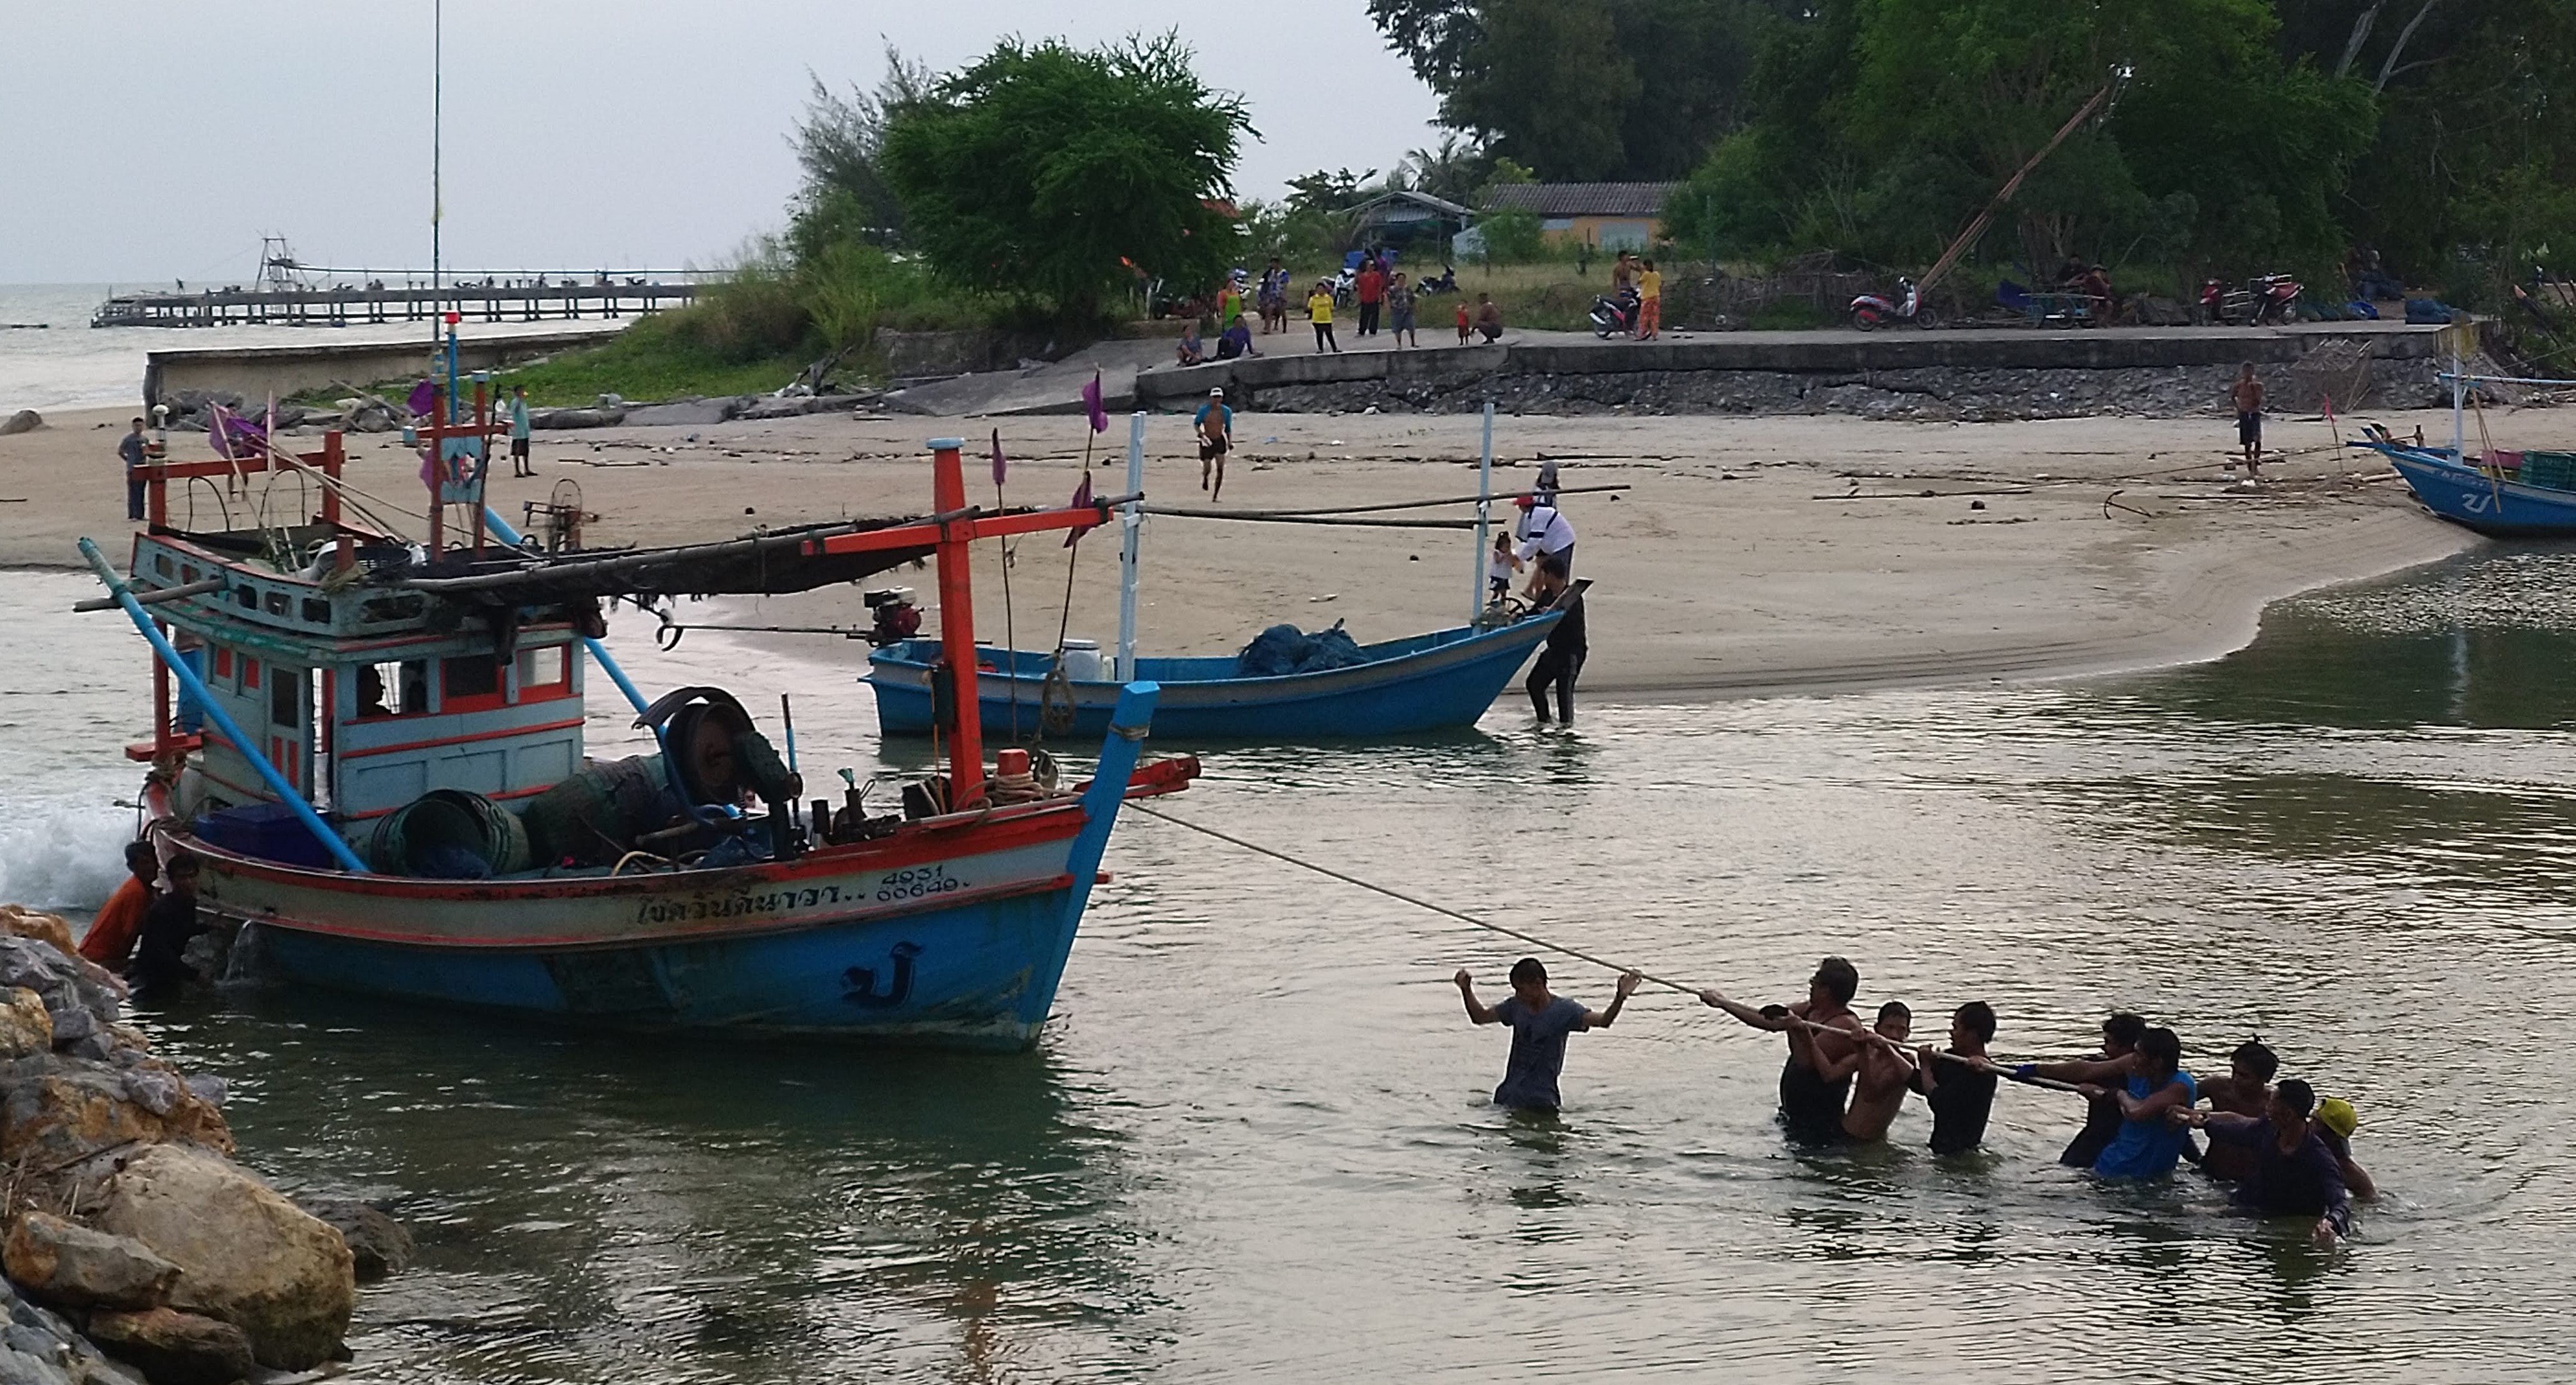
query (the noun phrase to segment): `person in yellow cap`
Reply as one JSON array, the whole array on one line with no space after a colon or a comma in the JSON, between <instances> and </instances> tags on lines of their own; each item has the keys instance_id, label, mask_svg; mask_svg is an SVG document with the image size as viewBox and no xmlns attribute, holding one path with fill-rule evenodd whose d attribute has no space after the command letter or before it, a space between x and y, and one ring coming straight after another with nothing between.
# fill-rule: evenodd
<instances>
[{"instance_id":1,"label":"person in yellow cap","mask_svg":"<svg viewBox=\"0 0 2576 1385\"><path fill-rule=\"evenodd\" d=\"M2353 1198L2360 1200L2375 1200L2376 1185L2366 1171L2352 1158L2350 1141L2358 1126L2357 1111L2348 1100L2338 1097L2321 1099L2316 1108L2315 1119L2322 1140L2337 1159L2343 1179Z\"/></svg>"}]
</instances>

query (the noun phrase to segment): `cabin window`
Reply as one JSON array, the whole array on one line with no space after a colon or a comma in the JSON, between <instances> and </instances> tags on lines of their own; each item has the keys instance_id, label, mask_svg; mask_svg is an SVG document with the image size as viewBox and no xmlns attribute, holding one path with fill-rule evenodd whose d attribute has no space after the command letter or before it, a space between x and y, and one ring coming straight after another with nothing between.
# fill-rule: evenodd
<instances>
[{"instance_id":1,"label":"cabin window","mask_svg":"<svg viewBox=\"0 0 2576 1385\"><path fill-rule=\"evenodd\" d=\"M180 576L182 584L192 584L199 580L199 571L191 565L183 565L180 570Z\"/></svg>"},{"instance_id":2,"label":"cabin window","mask_svg":"<svg viewBox=\"0 0 2576 1385\"><path fill-rule=\"evenodd\" d=\"M261 685L261 669L258 659L245 655L239 660L241 672L241 685L244 690L257 690Z\"/></svg>"},{"instance_id":3,"label":"cabin window","mask_svg":"<svg viewBox=\"0 0 2576 1385\"><path fill-rule=\"evenodd\" d=\"M428 664L424 659L359 666L357 677L358 705L356 716L361 720L420 715L428 711Z\"/></svg>"},{"instance_id":4,"label":"cabin window","mask_svg":"<svg viewBox=\"0 0 2576 1385\"><path fill-rule=\"evenodd\" d=\"M301 619L308 623L328 625L332 618L332 605L326 598L304 598L301 603Z\"/></svg>"},{"instance_id":5,"label":"cabin window","mask_svg":"<svg viewBox=\"0 0 2576 1385\"><path fill-rule=\"evenodd\" d=\"M215 646L213 650L213 675L219 679L230 679L233 675L233 664L232 651L226 646Z\"/></svg>"},{"instance_id":6,"label":"cabin window","mask_svg":"<svg viewBox=\"0 0 2576 1385\"><path fill-rule=\"evenodd\" d=\"M266 594L264 608L269 615L284 616L288 614L290 603L288 595L281 591L273 591Z\"/></svg>"},{"instance_id":7,"label":"cabin window","mask_svg":"<svg viewBox=\"0 0 2576 1385\"><path fill-rule=\"evenodd\" d=\"M568 664L566 647L562 645L541 645L522 649L517 656L517 681L522 696L534 695L545 696L560 692L568 681Z\"/></svg>"},{"instance_id":8,"label":"cabin window","mask_svg":"<svg viewBox=\"0 0 2576 1385\"><path fill-rule=\"evenodd\" d=\"M301 710L306 699L303 670L274 669L269 684L269 720L273 726L290 729L301 726Z\"/></svg>"},{"instance_id":9,"label":"cabin window","mask_svg":"<svg viewBox=\"0 0 2576 1385\"><path fill-rule=\"evenodd\" d=\"M244 609L254 610L258 609L258 592L254 587L243 585L235 589L236 603Z\"/></svg>"},{"instance_id":10,"label":"cabin window","mask_svg":"<svg viewBox=\"0 0 2576 1385\"><path fill-rule=\"evenodd\" d=\"M491 655L449 657L443 664L442 691L444 698L453 699L495 696L500 692L497 660Z\"/></svg>"},{"instance_id":11,"label":"cabin window","mask_svg":"<svg viewBox=\"0 0 2576 1385\"><path fill-rule=\"evenodd\" d=\"M167 553L155 555L154 562L154 568L157 573L164 577L170 576L174 569L174 564L172 559Z\"/></svg>"}]
</instances>

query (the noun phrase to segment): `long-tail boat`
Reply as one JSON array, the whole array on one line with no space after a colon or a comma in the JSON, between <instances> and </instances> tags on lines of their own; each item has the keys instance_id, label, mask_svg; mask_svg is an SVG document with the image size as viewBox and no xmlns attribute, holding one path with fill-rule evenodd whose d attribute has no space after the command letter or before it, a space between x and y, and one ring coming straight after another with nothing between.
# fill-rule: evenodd
<instances>
[{"instance_id":1,"label":"long-tail boat","mask_svg":"<svg viewBox=\"0 0 2576 1385\"><path fill-rule=\"evenodd\" d=\"M121 606L155 653L151 734L126 752L147 765L148 832L200 858L203 908L242 928L233 951L289 982L638 1027L701 1027L1009 1048L1033 1044L1048 1013L1122 799L1180 790L1199 769L1190 757L1137 766L1158 690L1145 681L1123 687L1091 781L1058 789L1018 751L988 767L979 722L969 555L974 540L1103 524L1115 503L1000 512L968 504L956 439L932 441L930 516L823 524L675 548L545 553L481 503L495 425L479 376L470 410L458 399L453 366L418 437L431 494L429 543L414 546L366 519L337 432L300 455L268 441L229 457L145 464L147 518L121 576L87 538L82 551ZM859 792L802 806L803 783L731 695L688 687L648 702L602 646L604 598L797 591L850 582L925 557L938 567L942 767L902 790L903 811L871 816ZM172 524L172 490L295 471L318 487L318 507L299 522L201 530ZM584 758L584 706L592 666L609 675L663 752L605 764Z\"/></svg>"}]
</instances>

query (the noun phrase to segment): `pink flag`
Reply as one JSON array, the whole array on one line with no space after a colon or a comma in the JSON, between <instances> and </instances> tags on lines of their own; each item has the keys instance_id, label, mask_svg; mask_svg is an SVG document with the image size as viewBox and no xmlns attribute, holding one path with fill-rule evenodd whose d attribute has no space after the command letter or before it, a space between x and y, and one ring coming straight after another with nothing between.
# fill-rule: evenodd
<instances>
[{"instance_id":1,"label":"pink flag","mask_svg":"<svg viewBox=\"0 0 2576 1385\"><path fill-rule=\"evenodd\" d=\"M992 434L990 459L992 480L997 489L1004 484L1006 472L1006 460L998 436L997 427Z\"/></svg>"},{"instance_id":2,"label":"pink flag","mask_svg":"<svg viewBox=\"0 0 2576 1385\"><path fill-rule=\"evenodd\" d=\"M1093 380L1087 383L1080 392L1082 400L1086 405L1091 428L1094 433L1104 433L1110 424L1105 408L1100 373L1096 370Z\"/></svg>"},{"instance_id":3,"label":"pink flag","mask_svg":"<svg viewBox=\"0 0 2576 1385\"><path fill-rule=\"evenodd\" d=\"M1070 508L1081 508L1092 505L1091 474L1086 470L1069 504ZM1095 519L1088 523L1078 524L1069 529L1063 547L1072 548L1083 534L1093 527L1098 527L1099 521Z\"/></svg>"}]
</instances>

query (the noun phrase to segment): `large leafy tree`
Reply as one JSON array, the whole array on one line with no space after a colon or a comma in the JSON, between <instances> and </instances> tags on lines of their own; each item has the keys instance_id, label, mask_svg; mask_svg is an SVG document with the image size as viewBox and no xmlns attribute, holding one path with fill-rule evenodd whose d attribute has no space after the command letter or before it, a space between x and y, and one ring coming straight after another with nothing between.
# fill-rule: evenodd
<instances>
[{"instance_id":1,"label":"large leafy tree","mask_svg":"<svg viewBox=\"0 0 2576 1385\"><path fill-rule=\"evenodd\" d=\"M1170 35L1092 50L1011 40L890 113L878 162L905 210L907 237L951 283L1009 295L1074 318L1097 317L1110 297L1140 272L1188 284L1213 280L1233 261L1242 240L1230 202L1230 170L1250 122L1239 98L1210 90L1193 71L1188 50Z\"/></svg>"}]
</instances>

